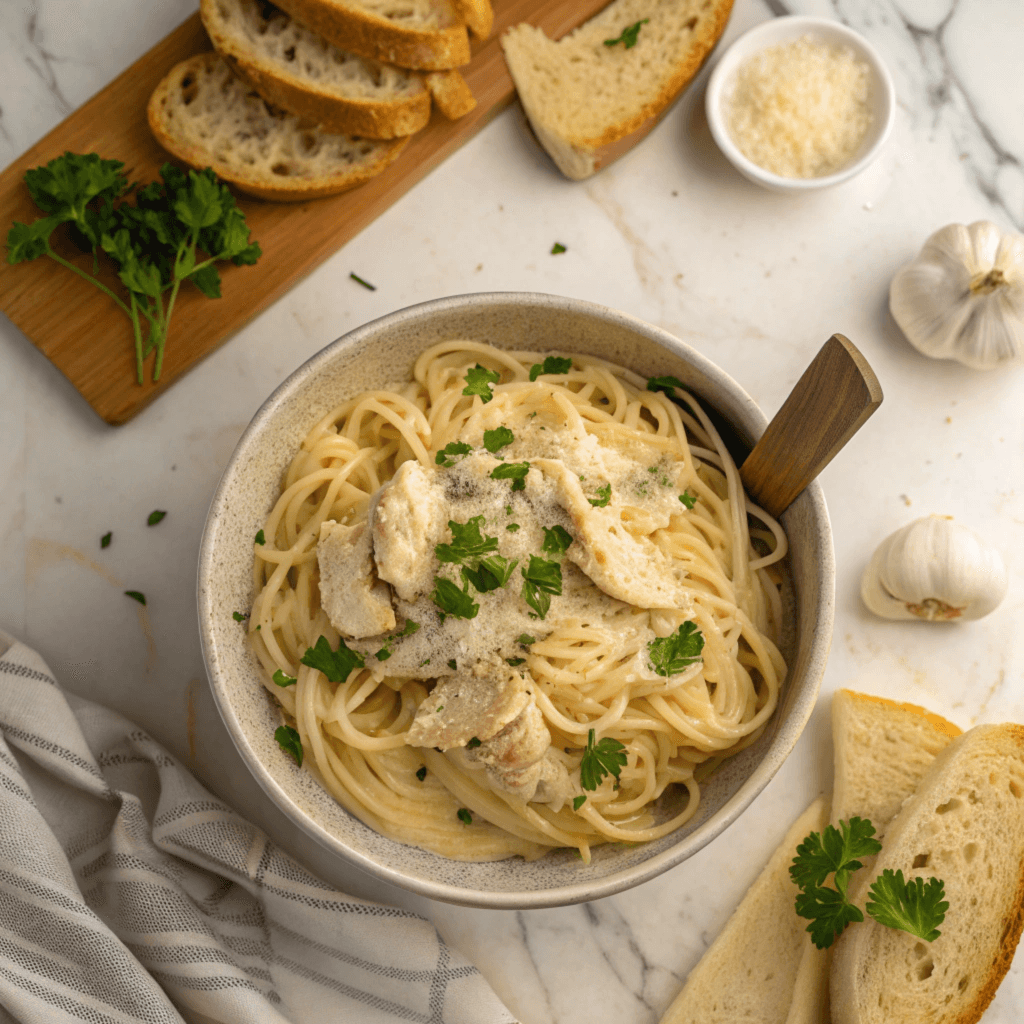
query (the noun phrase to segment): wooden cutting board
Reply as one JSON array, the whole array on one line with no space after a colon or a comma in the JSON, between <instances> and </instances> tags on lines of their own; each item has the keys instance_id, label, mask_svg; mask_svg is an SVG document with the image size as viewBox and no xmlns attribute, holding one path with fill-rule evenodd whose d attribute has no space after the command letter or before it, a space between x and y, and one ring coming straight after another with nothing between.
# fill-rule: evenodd
<instances>
[{"instance_id":1,"label":"wooden cutting board","mask_svg":"<svg viewBox=\"0 0 1024 1024\"><path fill-rule=\"evenodd\" d=\"M133 339L130 320L99 290L46 257L13 266L0 262L0 309L63 372L91 406L108 424L124 424L192 367L347 242L512 102L514 91L497 38L508 26L527 20L557 39L604 7L609 0L494 0L495 24L491 38L475 46L471 63L461 70L478 102L474 112L453 123L434 113L428 126L414 136L397 161L378 177L348 193L300 204L270 203L239 196L253 238L262 245L263 255L255 266L239 268L221 263L222 298L211 301L190 285L183 286L177 299L160 382L136 384ZM146 103L157 84L178 61L212 48L196 13L0 174L0 230L4 239L12 221L30 222L41 215L23 183L24 172L68 151L122 160L129 180L151 182L169 157L152 138L146 119ZM68 248L57 250L91 272L92 259Z\"/></svg>"}]
</instances>

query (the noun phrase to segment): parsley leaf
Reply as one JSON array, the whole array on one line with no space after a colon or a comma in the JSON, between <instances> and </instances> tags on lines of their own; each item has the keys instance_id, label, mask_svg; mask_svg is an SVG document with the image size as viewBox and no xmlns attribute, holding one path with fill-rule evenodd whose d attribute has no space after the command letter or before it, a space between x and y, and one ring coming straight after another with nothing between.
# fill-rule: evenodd
<instances>
[{"instance_id":1,"label":"parsley leaf","mask_svg":"<svg viewBox=\"0 0 1024 1024\"><path fill-rule=\"evenodd\" d=\"M507 427L501 426L492 430L485 430L483 436L484 446L488 452L495 454L502 448L512 443L515 439L513 432Z\"/></svg>"},{"instance_id":2,"label":"parsley leaf","mask_svg":"<svg viewBox=\"0 0 1024 1024\"><path fill-rule=\"evenodd\" d=\"M455 456L466 455L470 453L472 449L469 444L462 442L450 442L436 453L435 460L436 464L447 468L455 464Z\"/></svg>"},{"instance_id":3,"label":"parsley leaf","mask_svg":"<svg viewBox=\"0 0 1024 1024\"><path fill-rule=\"evenodd\" d=\"M688 510L692 510L695 506L696 502L696 498L687 490L683 494L679 495L679 500Z\"/></svg>"},{"instance_id":4,"label":"parsley leaf","mask_svg":"<svg viewBox=\"0 0 1024 1024\"><path fill-rule=\"evenodd\" d=\"M525 646L528 646L536 643L536 638L528 634L522 633L516 639L517 642Z\"/></svg>"},{"instance_id":5,"label":"parsley leaf","mask_svg":"<svg viewBox=\"0 0 1024 1024\"><path fill-rule=\"evenodd\" d=\"M549 253L554 255L563 253L567 251L567 247L560 243L556 242L555 241Z\"/></svg>"},{"instance_id":6,"label":"parsley leaf","mask_svg":"<svg viewBox=\"0 0 1024 1024\"><path fill-rule=\"evenodd\" d=\"M272 679L275 684L280 687L286 687L296 684L298 678L285 674L282 669L277 669L273 674Z\"/></svg>"},{"instance_id":7,"label":"parsley leaf","mask_svg":"<svg viewBox=\"0 0 1024 1024\"><path fill-rule=\"evenodd\" d=\"M854 816L848 821L841 821L839 830L829 824L821 833L811 833L797 848L797 855L790 868L790 875L794 883L801 889L822 885L829 874L835 873L835 886L844 896L850 876L863 866L858 858L876 855L881 849L881 843L873 838L875 830L871 822Z\"/></svg>"},{"instance_id":8,"label":"parsley leaf","mask_svg":"<svg viewBox=\"0 0 1024 1024\"><path fill-rule=\"evenodd\" d=\"M290 753L295 759L300 768L303 760L303 750L299 734L293 727L282 725L276 729L274 736L279 745L286 753Z\"/></svg>"},{"instance_id":9,"label":"parsley leaf","mask_svg":"<svg viewBox=\"0 0 1024 1024\"><path fill-rule=\"evenodd\" d=\"M474 367L469 369L465 378L467 386L463 389L462 394L471 396L476 395L480 396L485 404L493 399L492 385L500 381L500 374L496 371L490 370L478 364Z\"/></svg>"},{"instance_id":10,"label":"parsley leaf","mask_svg":"<svg viewBox=\"0 0 1024 1024\"><path fill-rule=\"evenodd\" d=\"M587 798L584 794L573 798L572 805L574 811L578 811L585 802Z\"/></svg>"},{"instance_id":11,"label":"parsley leaf","mask_svg":"<svg viewBox=\"0 0 1024 1024\"><path fill-rule=\"evenodd\" d=\"M700 660L704 642L704 638L693 621L687 620L679 626L676 633L649 642L648 647L650 659L649 666L656 674L667 677L677 674L687 667Z\"/></svg>"},{"instance_id":12,"label":"parsley leaf","mask_svg":"<svg viewBox=\"0 0 1024 1024\"><path fill-rule=\"evenodd\" d=\"M462 580L471 582L478 592L483 593L498 589L507 585L514 569L518 564L518 560L513 560L510 564L505 556L493 555L481 559L475 568L464 566L461 570Z\"/></svg>"},{"instance_id":13,"label":"parsley leaf","mask_svg":"<svg viewBox=\"0 0 1024 1024\"><path fill-rule=\"evenodd\" d=\"M474 749L481 746L482 741L478 737L474 736L466 743L466 749Z\"/></svg>"},{"instance_id":14,"label":"parsley leaf","mask_svg":"<svg viewBox=\"0 0 1024 1024\"><path fill-rule=\"evenodd\" d=\"M422 766L415 772L416 776L421 782L424 781L427 773L427 770L426 766Z\"/></svg>"},{"instance_id":15,"label":"parsley leaf","mask_svg":"<svg viewBox=\"0 0 1024 1024\"><path fill-rule=\"evenodd\" d=\"M847 900L845 896L834 889L826 887L813 886L797 894L795 905L797 915L811 921L807 929L816 947L820 949L828 948L850 923L863 921L863 914L858 908Z\"/></svg>"},{"instance_id":16,"label":"parsley leaf","mask_svg":"<svg viewBox=\"0 0 1024 1024\"><path fill-rule=\"evenodd\" d=\"M581 785L583 789L592 791L597 789L603 779L609 775L619 780L621 767L628 763L624 745L611 737L605 737L595 745L595 730L590 728L586 746L580 766Z\"/></svg>"},{"instance_id":17,"label":"parsley leaf","mask_svg":"<svg viewBox=\"0 0 1024 1024\"><path fill-rule=\"evenodd\" d=\"M596 490L598 497L597 499L587 499L592 506L599 507L604 507L609 504L611 495L611 484L606 484Z\"/></svg>"},{"instance_id":18,"label":"parsley leaf","mask_svg":"<svg viewBox=\"0 0 1024 1024\"><path fill-rule=\"evenodd\" d=\"M435 547L435 554L442 563L467 564L471 561L498 550L498 538L481 534L480 525L486 521L482 514L470 519L463 525L449 519L448 526L452 533L452 542L448 544L440 544Z\"/></svg>"},{"instance_id":19,"label":"parsley leaf","mask_svg":"<svg viewBox=\"0 0 1024 1024\"><path fill-rule=\"evenodd\" d=\"M156 525L162 521L167 515L166 511L154 510L147 518L147 525L152 526Z\"/></svg>"},{"instance_id":20,"label":"parsley leaf","mask_svg":"<svg viewBox=\"0 0 1024 1024\"><path fill-rule=\"evenodd\" d=\"M142 592L130 590L127 590L123 593L144 606L147 604L145 596Z\"/></svg>"},{"instance_id":21,"label":"parsley leaf","mask_svg":"<svg viewBox=\"0 0 1024 1024\"><path fill-rule=\"evenodd\" d=\"M525 480L530 468L530 463L525 461L517 463L503 463L495 468L489 476L493 479L509 479L513 480L511 491L521 491L525 489Z\"/></svg>"},{"instance_id":22,"label":"parsley leaf","mask_svg":"<svg viewBox=\"0 0 1024 1024\"><path fill-rule=\"evenodd\" d=\"M386 647L383 647L376 652L375 652L374 656L377 660L382 662L388 660L392 656L392 652Z\"/></svg>"},{"instance_id":23,"label":"parsley leaf","mask_svg":"<svg viewBox=\"0 0 1024 1024\"><path fill-rule=\"evenodd\" d=\"M573 537L561 525L557 525L552 528L543 528L544 535L543 552L559 556L563 554L573 542Z\"/></svg>"},{"instance_id":24,"label":"parsley leaf","mask_svg":"<svg viewBox=\"0 0 1024 1024\"><path fill-rule=\"evenodd\" d=\"M260 529L255 536L254 542L258 545L265 545L266 541L265 540L264 530Z\"/></svg>"},{"instance_id":25,"label":"parsley leaf","mask_svg":"<svg viewBox=\"0 0 1024 1024\"><path fill-rule=\"evenodd\" d=\"M479 609L479 605L471 599L468 593L449 580L435 575L435 589L431 595L431 599L444 615L449 615L459 618L471 619L477 616Z\"/></svg>"},{"instance_id":26,"label":"parsley leaf","mask_svg":"<svg viewBox=\"0 0 1024 1024\"><path fill-rule=\"evenodd\" d=\"M616 45L621 42L626 50L631 48L637 44L638 37L641 26L649 22L649 18L645 18L623 29L621 35L617 38L604 40L604 45L610 47Z\"/></svg>"},{"instance_id":27,"label":"parsley leaf","mask_svg":"<svg viewBox=\"0 0 1024 1024\"><path fill-rule=\"evenodd\" d=\"M891 928L905 931L926 941L933 941L941 934L936 928L942 923L949 905L944 899L944 882L933 877L926 883L919 876L905 883L902 871L887 869L870 886L870 895L874 902L869 901L866 906L867 914L881 924Z\"/></svg>"},{"instance_id":28,"label":"parsley leaf","mask_svg":"<svg viewBox=\"0 0 1024 1024\"><path fill-rule=\"evenodd\" d=\"M517 658L510 658L506 659L507 664L511 667L517 667L525 663L525 658L515 657Z\"/></svg>"},{"instance_id":29,"label":"parsley leaf","mask_svg":"<svg viewBox=\"0 0 1024 1024\"><path fill-rule=\"evenodd\" d=\"M526 603L535 610L541 619L545 618L550 606L550 595L560 595L562 591L562 575L560 563L531 555L529 565L521 570L524 581L521 594Z\"/></svg>"},{"instance_id":30,"label":"parsley leaf","mask_svg":"<svg viewBox=\"0 0 1024 1024\"><path fill-rule=\"evenodd\" d=\"M529 378L531 382L535 381L541 374L550 375L563 375L569 373L572 368L572 359L554 356L547 356L542 364L532 364L530 371Z\"/></svg>"},{"instance_id":31,"label":"parsley leaf","mask_svg":"<svg viewBox=\"0 0 1024 1024\"><path fill-rule=\"evenodd\" d=\"M670 389L674 388L685 389L683 382L674 376L669 375L665 376L648 378L646 389L653 392L660 391L670 395Z\"/></svg>"},{"instance_id":32,"label":"parsley leaf","mask_svg":"<svg viewBox=\"0 0 1024 1024\"><path fill-rule=\"evenodd\" d=\"M107 533L102 536L100 541L101 549L105 549L110 546L112 538L112 531L108 531Z\"/></svg>"},{"instance_id":33,"label":"parsley leaf","mask_svg":"<svg viewBox=\"0 0 1024 1024\"><path fill-rule=\"evenodd\" d=\"M364 656L348 648L343 639L339 639L339 646L337 651L332 650L326 637L321 635L316 642L315 646L307 649L301 659L301 663L320 671L332 682L344 682L355 668L364 668Z\"/></svg>"},{"instance_id":34,"label":"parsley leaf","mask_svg":"<svg viewBox=\"0 0 1024 1024\"><path fill-rule=\"evenodd\" d=\"M448 660L447 664L450 669L454 671L457 670L457 664L455 658Z\"/></svg>"},{"instance_id":35,"label":"parsley leaf","mask_svg":"<svg viewBox=\"0 0 1024 1024\"><path fill-rule=\"evenodd\" d=\"M233 619L237 622L244 622L248 616L237 611L233 611L232 614Z\"/></svg>"},{"instance_id":36,"label":"parsley leaf","mask_svg":"<svg viewBox=\"0 0 1024 1024\"><path fill-rule=\"evenodd\" d=\"M463 807L458 809L457 816L464 824L468 825L472 823L472 814L468 809Z\"/></svg>"},{"instance_id":37,"label":"parsley leaf","mask_svg":"<svg viewBox=\"0 0 1024 1024\"><path fill-rule=\"evenodd\" d=\"M516 533L520 528L520 524L516 523L511 523L506 526L506 531Z\"/></svg>"}]
</instances>

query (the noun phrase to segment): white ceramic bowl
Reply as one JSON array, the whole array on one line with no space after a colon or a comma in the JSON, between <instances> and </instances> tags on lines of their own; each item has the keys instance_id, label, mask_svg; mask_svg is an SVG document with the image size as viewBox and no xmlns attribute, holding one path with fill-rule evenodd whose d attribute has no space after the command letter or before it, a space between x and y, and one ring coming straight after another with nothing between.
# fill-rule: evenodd
<instances>
[{"instance_id":1,"label":"white ceramic bowl","mask_svg":"<svg viewBox=\"0 0 1024 1024\"><path fill-rule=\"evenodd\" d=\"M750 397L708 359L662 330L627 315L584 301L527 293L489 293L446 298L407 308L358 328L326 347L283 382L254 417L232 456L211 505L201 546L198 587L199 618L207 670L219 712L243 759L266 792L292 822L342 858L387 881L433 898L467 905L510 909L562 905L607 896L649 879L689 857L732 823L770 780L794 746L813 709L830 644L834 603L834 562L828 514L820 487L814 482L782 517L790 542L790 629L782 644L789 668L779 708L758 741L724 765L705 782L698 814L685 827L653 843L635 847L612 845L597 847L591 865L584 865L573 850L555 851L530 864L518 857L494 863L461 863L384 838L347 813L311 774L279 749L272 734L281 721L279 709L259 681L259 664L232 612L250 607L253 599L253 539L277 498L282 472L313 423L348 395L409 379L416 356L429 344L452 338L480 338L504 348L524 347L595 354L648 375L675 374L703 400L742 451L763 431L767 421Z\"/></svg>"},{"instance_id":2,"label":"white ceramic bowl","mask_svg":"<svg viewBox=\"0 0 1024 1024\"><path fill-rule=\"evenodd\" d=\"M781 192L801 192L829 187L845 181L860 173L877 157L891 130L895 114L895 91L889 71L875 49L859 34L838 22L816 17L786 16L766 22L749 31L733 43L720 58L709 79L705 100L707 118L713 137L727 159L748 179L764 187ZM858 150L843 168L831 175L809 179L782 177L762 168L744 155L734 142L727 128L724 109L734 83L737 70L749 58L769 47L792 42L805 35L833 45L847 47L868 66L870 73L869 107L872 114L872 122Z\"/></svg>"}]
</instances>

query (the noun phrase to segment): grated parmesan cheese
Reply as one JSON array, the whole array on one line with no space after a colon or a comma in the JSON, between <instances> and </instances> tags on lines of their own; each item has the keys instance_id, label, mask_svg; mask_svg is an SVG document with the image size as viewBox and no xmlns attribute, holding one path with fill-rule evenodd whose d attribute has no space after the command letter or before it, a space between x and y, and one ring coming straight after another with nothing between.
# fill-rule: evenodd
<instances>
[{"instance_id":1,"label":"grated parmesan cheese","mask_svg":"<svg viewBox=\"0 0 1024 1024\"><path fill-rule=\"evenodd\" d=\"M841 169L855 155L873 119L868 108L869 88L869 67L848 48L832 46L806 35L790 43L770 47L750 58L738 70L731 94L726 99L726 118L733 141L746 157L766 170L783 177L808 178L827 176Z\"/></svg>"}]
</instances>

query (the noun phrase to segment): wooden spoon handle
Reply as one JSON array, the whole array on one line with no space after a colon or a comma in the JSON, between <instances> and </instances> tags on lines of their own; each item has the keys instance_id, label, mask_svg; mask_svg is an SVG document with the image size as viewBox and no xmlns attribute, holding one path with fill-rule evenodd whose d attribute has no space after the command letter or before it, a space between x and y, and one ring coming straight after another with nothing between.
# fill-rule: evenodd
<instances>
[{"instance_id":1,"label":"wooden spoon handle","mask_svg":"<svg viewBox=\"0 0 1024 1024\"><path fill-rule=\"evenodd\" d=\"M817 354L740 468L740 475L750 499L777 518L831 460L881 404L883 396L877 377L861 353L846 337L835 333Z\"/></svg>"}]
</instances>

